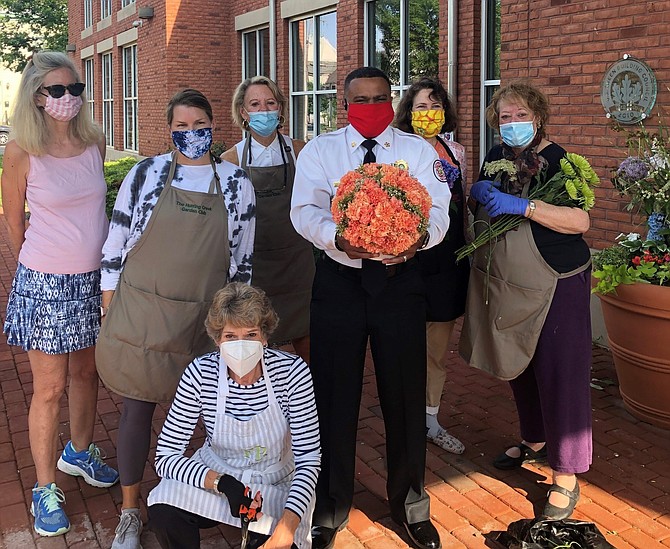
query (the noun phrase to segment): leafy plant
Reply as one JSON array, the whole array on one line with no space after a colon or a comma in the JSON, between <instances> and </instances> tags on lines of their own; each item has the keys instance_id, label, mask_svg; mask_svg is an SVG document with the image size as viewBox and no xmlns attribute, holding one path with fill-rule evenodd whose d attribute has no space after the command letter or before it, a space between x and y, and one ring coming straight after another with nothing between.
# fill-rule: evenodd
<instances>
[{"instance_id":1,"label":"leafy plant","mask_svg":"<svg viewBox=\"0 0 670 549\"><path fill-rule=\"evenodd\" d=\"M619 192L630 199L627 209L638 209L647 216L657 213L670 217L670 133L667 127L661 123L656 131L649 130L640 124L638 128L628 133L626 141L629 156L623 160L612 176L612 183ZM614 128L618 131L624 131L619 127Z\"/></svg>"},{"instance_id":2,"label":"leafy plant","mask_svg":"<svg viewBox=\"0 0 670 549\"><path fill-rule=\"evenodd\" d=\"M638 234L620 235L618 244L595 253L593 260L595 270L593 276L599 281L591 292L603 294L616 293L616 287L622 284L644 283L670 287L670 228L659 231L664 240L642 240Z\"/></svg>"},{"instance_id":3,"label":"leafy plant","mask_svg":"<svg viewBox=\"0 0 670 549\"><path fill-rule=\"evenodd\" d=\"M108 218L111 218L112 213L119 189L123 180L132 167L139 161L133 157L125 157L118 160L110 161L104 163L104 175L107 186L106 203L106 211Z\"/></svg>"}]
</instances>

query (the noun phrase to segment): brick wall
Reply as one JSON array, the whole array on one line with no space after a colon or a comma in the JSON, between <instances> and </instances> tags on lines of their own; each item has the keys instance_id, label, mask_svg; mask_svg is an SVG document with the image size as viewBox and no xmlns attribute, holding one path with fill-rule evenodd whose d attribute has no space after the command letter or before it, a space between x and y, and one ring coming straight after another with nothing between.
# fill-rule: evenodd
<instances>
[{"instance_id":1,"label":"brick wall","mask_svg":"<svg viewBox=\"0 0 670 549\"><path fill-rule=\"evenodd\" d=\"M629 2L625 0L540 0L526 4L503 0L502 29L504 48L501 57L501 74L503 82L520 77L528 77L548 94L552 105L552 115L548 128L550 138L569 150L587 156L602 178L602 185L597 191L597 208L591 212L592 228L586 236L593 247L600 248L610 244L621 231L635 230L639 220L623 209L626 203L613 188L609 180L612 172L626 155L623 135L614 131L600 102L600 86L607 67L627 53L644 61L653 69L658 82L657 111L666 113L670 101L670 56L670 36L667 31L670 20L670 2Z\"/></svg>"},{"instance_id":2,"label":"brick wall","mask_svg":"<svg viewBox=\"0 0 670 549\"><path fill-rule=\"evenodd\" d=\"M613 131L600 103L600 83L608 66L627 53L648 62L659 80L657 106L670 105L670 33L670 0L635 2L628 0L537 0L533 2L501 1L502 27L501 76L503 84L515 78L529 78L548 94L553 108L548 130L551 138L569 150L588 156L604 182L597 192L598 206L592 213L592 228L587 237L591 246L604 247L620 232L633 229L638 220L633 218L609 182L610 173L625 156L622 136ZM268 0L169 0L162 2L139 0L138 6L153 5L156 16L138 29L140 154L150 155L166 150L170 142L165 122L164 108L171 94L186 85L202 90L212 102L216 124L215 139L232 146L242 135L230 120L230 105L233 92L241 78L241 34L234 30L235 16L268 6ZM456 138L467 148L470 183L479 169L480 97L481 4L480 0L460 0L458 10L456 106L460 120ZM338 125L346 125L346 113L342 107L344 79L348 72L364 63L364 0L339 0L337 5L338 105ZM70 42L77 44L76 61L80 63L80 49L127 30L136 16L118 22L113 12L112 25L82 40L83 0L70 0ZM276 1L277 84L289 96L289 21L281 18L281 0ZM115 124L117 149L123 145L121 53L115 46ZM440 0L439 76L447 82L447 0ZM100 56L95 54L96 91L95 102L96 118L101 116ZM100 1L93 0L94 29L100 18Z\"/></svg>"}]
</instances>

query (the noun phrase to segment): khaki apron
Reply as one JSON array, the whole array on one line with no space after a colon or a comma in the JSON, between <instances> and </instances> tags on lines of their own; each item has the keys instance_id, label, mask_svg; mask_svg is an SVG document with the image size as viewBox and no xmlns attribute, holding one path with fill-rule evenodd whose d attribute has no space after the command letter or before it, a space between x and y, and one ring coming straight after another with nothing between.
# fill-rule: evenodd
<instances>
[{"instance_id":1,"label":"khaki apron","mask_svg":"<svg viewBox=\"0 0 670 549\"><path fill-rule=\"evenodd\" d=\"M270 343L278 343L305 336L309 334L309 315L312 284L315 272L315 262L311 244L296 232L290 220L289 216L295 169L290 147L285 144L284 137L278 132L281 153L284 160L283 165L264 167L255 167L249 164L251 137L246 139L240 165L250 176L256 195L256 229L254 247L252 284L265 291L279 317L279 325L271 337Z\"/></svg>"},{"instance_id":2,"label":"khaki apron","mask_svg":"<svg viewBox=\"0 0 670 549\"><path fill-rule=\"evenodd\" d=\"M459 345L460 355L471 365L504 380L510 380L519 376L528 366L534 355L539 337L552 302L558 279L570 277L589 268L590 262L568 273L559 273L546 263L534 241L530 222L523 222L517 230L509 231L490 246L482 247L475 251L470 275L464 323ZM478 233L490 219L483 207L478 207L475 217L475 229ZM488 276L486 270L487 256L492 249ZM521 196L527 196L527 186Z\"/></svg>"},{"instance_id":3,"label":"khaki apron","mask_svg":"<svg viewBox=\"0 0 670 549\"><path fill-rule=\"evenodd\" d=\"M99 376L108 388L125 397L150 402L164 402L172 399L181 375L192 359L215 348L203 325L214 294L227 283L230 263L227 210L213 161L214 175L208 193L181 190L171 186L177 164L174 154L167 180L145 230L138 242L129 253L96 345L96 360Z\"/></svg>"},{"instance_id":4,"label":"khaki apron","mask_svg":"<svg viewBox=\"0 0 670 549\"><path fill-rule=\"evenodd\" d=\"M262 517L256 522L250 523L249 529L260 534L270 535L283 513L293 480L295 467L292 450L290 428L277 400L263 358L262 363L263 375L268 395L268 408L245 422L224 414L228 392L228 377L225 364L219 372L216 418L211 443L197 450L191 458L220 473L229 474L250 487L252 496L259 490L263 498ZM171 505L219 522L240 527L240 519L232 516L227 498L220 494L171 479L163 479L148 495L148 505L161 503ZM294 543L301 549L311 548L311 518L315 501L314 495L294 535Z\"/></svg>"}]
</instances>

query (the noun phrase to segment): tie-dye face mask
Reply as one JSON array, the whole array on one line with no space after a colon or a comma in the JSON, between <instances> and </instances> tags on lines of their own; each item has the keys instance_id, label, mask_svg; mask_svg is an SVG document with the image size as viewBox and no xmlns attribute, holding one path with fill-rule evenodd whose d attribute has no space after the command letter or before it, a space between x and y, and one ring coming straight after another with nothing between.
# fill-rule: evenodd
<instances>
[{"instance_id":1,"label":"tie-dye face mask","mask_svg":"<svg viewBox=\"0 0 670 549\"><path fill-rule=\"evenodd\" d=\"M200 158L210 150L213 138L212 128L199 128L201 129L173 131L171 135L175 147L185 156L193 160Z\"/></svg>"}]
</instances>

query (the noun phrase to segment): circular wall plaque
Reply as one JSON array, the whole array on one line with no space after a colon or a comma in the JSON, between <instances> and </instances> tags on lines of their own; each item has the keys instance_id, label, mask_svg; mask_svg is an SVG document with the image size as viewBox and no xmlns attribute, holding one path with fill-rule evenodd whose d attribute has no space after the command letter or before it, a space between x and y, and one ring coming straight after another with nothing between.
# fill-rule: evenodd
<instances>
[{"instance_id":1,"label":"circular wall plaque","mask_svg":"<svg viewBox=\"0 0 670 549\"><path fill-rule=\"evenodd\" d=\"M652 70L647 64L624 54L623 59L614 62L607 70L601 84L601 101L608 118L613 118L623 124L634 124L640 122L650 115L656 100L657 84L655 76Z\"/></svg>"}]
</instances>

